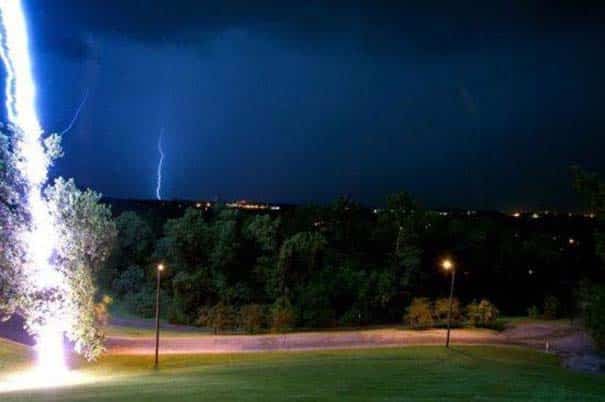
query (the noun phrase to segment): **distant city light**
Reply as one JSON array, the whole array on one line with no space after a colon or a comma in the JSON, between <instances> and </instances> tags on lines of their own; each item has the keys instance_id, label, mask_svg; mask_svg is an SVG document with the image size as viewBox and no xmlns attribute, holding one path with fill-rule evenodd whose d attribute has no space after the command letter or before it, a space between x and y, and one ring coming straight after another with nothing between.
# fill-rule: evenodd
<instances>
[{"instance_id":1,"label":"distant city light","mask_svg":"<svg viewBox=\"0 0 605 402\"><path fill-rule=\"evenodd\" d=\"M236 209L253 210L267 210L278 211L282 208L279 206L266 204L252 203L245 200L241 200L233 202L225 204L227 207Z\"/></svg>"}]
</instances>

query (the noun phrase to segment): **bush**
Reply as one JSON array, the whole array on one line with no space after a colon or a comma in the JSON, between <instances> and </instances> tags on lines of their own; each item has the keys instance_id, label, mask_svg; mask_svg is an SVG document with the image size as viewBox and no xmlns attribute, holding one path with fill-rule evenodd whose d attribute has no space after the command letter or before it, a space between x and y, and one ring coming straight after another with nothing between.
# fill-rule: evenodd
<instances>
[{"instance_id":1,"label":"bush","mask_svg":"<svg viewBox=\"0 0 605 402\"><path fill-rule=\"evenodd\" d=\"M339 320L339 324L345 326L358 326L362 325L364 316L361 311L361 310L355 307L353 307L347 311L341 316Z\"/></svg>"},{"instance_id":2,"label":"bush","mask_svg":"<svg viewBox=\"0 0 605 402\"><path fill-rule=\"evenodd\" d=\"M544 319L550 320L554 320L558 317L560 305L559 301L556 297L552 296L547 296L544 300Z\"/></svg>"},{"instance_id":3,"label":"bush","mask_svg":"<svg viewBox=\"0 0 605 402\"><path fill-rule=\"evenodd\" d=\"M605 350L605 288L604 284L599 286L592 286L589 290L587 296L585 312L585 324L597 345L601 350Z\"/></svg>"},{"instance_id":4,"label":"bush","mask_svg":"<svg viewBox=\"0 0 605 402\"><path fill-rule=\"evenodd\" d=\"M210 308L206 306L204 306L199 309L198 317L194 323L196 325L204 327L208 327L210 326L209 321L210 312Z\"/></svg>"},{"instance_id":5,"label":"bush","mask_svg":"<svg viewBox=\"0 0 605 402\"><path fill-rule=\"evenodd\" d=\"M113 299L108 295L104 295L99 302L95 304L94 308L95 322L101 327L105 327L108 325L110 317L109 306L113 303Z\"/></svg>"},{"instance_id":6,"label":"bush","mask_svg":"<svg viewBox=\"0 0 605 402\"><path fill-rule=\"evenodd\" d=\"M442 324L447 324L447 318L449 310L449 298L440 298L435 301L434 308L434 313L435 319L439 321ZM451 321L453 325L459 325L461 321L462 317L462 313L460 307L460 303L457 298L453 298L452 303Z\"/></svg>"},{"instance_id":7,"label":"bush","mask_svg":"<svg viewBox=\"0 0 605 402\"><path fill-rule=\"evenodd\" d=\"M192 323L190 317L184 313L181 305L173 298L172 302L169 308L167 318L168 322L172 324L183 325L187 325Z\"/></svg>"},{"instance_id":8,"label":"bush","mask_svg":"<svg viewBox=\"0 0 605 402\"><path fill-rule=\"evenodd\" d=\"M287 297L281 297L276 300L271 309L271 328L272 332L286 332L290 330L294 327L295 321L295 314L294 309Z\"/></svg>"},{"instance_id":9,"label":"bush","mask_svg":"<svg viewBox=\"0 0 605 402\"><path fill-rule=\"evenodd\" d=\"M539 308L536 306L534 305L527 309L528 318L532 319L536 319L539 318L540 314Z\"/></svg>"},{"instance_id":10,"label":"bush","mask_svg":"<svg viewBox=\"0 0 605 402\"><path fill-rule=\"evenodd\" d=\"M235 321L236 315L235 310L231 306L221 302L214 306L208 311L207 322L208 326L212 328L215 334L227 330L232 330L235 326Z\"/></svg>"},{"instance_id":11,"label":"bush","mask_svg":"<svg viewBox=\"0 0 605 402\"><path fill-rule=\"evenodd\" d=\"M253 334L260 332L263 327L265 326L266 320L265 308L258 304L249 304L241 307L239 311L238 322L239 320L239 327L245 331L246 333Z\"/></svg>"},{"instance_id":12,"label":"bush","mask_svg":"<svg viewBox=\"0 0 605 402\"><path fill-rule=\"evenodd\" d=\"M411 303L404 318L404 321L413 328L418 329L429 328L433 326L434 324L433 316L430 301L426 298L414 298Z\"/></svg>"},{"instance_id":13,"label":"bush","mask_svg":"<svg viewBox=\"0 0 605 402\"><path fill-rule=\"evenodd\" d=\"M489 300L484 299L479 303L473 302L467 306L467 315L468 321L471 326L478 327L493 328L496 326L496 322L499 315L499 311Z\"/></svg>"}]
</instances>

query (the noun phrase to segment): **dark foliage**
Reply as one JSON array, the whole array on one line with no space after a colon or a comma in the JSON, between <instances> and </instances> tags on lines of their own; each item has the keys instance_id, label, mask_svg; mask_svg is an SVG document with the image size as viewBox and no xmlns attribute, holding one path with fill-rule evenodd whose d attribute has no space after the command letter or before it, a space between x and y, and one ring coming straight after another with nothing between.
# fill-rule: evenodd
<instances>
[{"instance_id":1,"label":"dark foliage","mask_svg":"<svg viewBox=\"0 0 605 402\"><path fill-rule=\"evenodd\" d=\"M145 311L146 289L154 286L155 264L162 260L168 269L163 274L162 287L169 301L168 318L174 323L195 324L216 305L233 307L234 325L250 332L265 327L279 331L300 327L352 326L399 322L413 298L422 296L436 301L435 308L431 307L433 323L442 325L445 315L443 300L449 289L449 276L438 267L443 255L454 256L457 268L454 322L460 321L463 306L475 300L490 299L505 315L526 314L531 305L543 307L546 315L556 317L573 313L578 298L573 291L582 278L599 281L598 259L595 250L595 219L562 215L542 215L538 220L528 216L514 217L501 214L450 211L446 214L422 209L406 193L389 197L386 209L370 210L342 197L327 207L307 206L284 208L281 212L269 211L257 212L233 209L220 205L193 204L176 217L166 220L162 230L152 230L146 214L123 213L118 219L120 234L113 258L101 275L112 277L113 295L130 299L139 311ZM475 326L490 326L497 314L493 304L471 304L470 319ZM242 315L242 306L270 305L263 320L258 309ZM558 301L554 309L544 304L546 296ZM133 269L139 266L145 273L140 288L141 273ZM250 322L241 317L251 316Z\"/></svg>"}]
</instances>

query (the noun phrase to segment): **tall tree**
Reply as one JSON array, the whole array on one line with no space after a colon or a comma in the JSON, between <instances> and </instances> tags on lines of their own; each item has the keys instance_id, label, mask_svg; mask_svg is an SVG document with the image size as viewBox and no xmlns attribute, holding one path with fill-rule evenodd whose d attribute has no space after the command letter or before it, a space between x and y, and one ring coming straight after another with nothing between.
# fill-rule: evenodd
<instances>
[{"instance_id":1,"label":"tall tree","mask_svg":"<svg viewBox=\"0 0 605 402\"><path fill-rule=\"evenodd\" d=\"M394 247L394 259L399 271L401 283L404 287L410 287L417 276L420 265L421 251L419 233L422 215L422 211L414 200L406 193L397 193L387 198L387 208L382 215L382 219L388 220L390 224L396 226L396 237Z\"/></svg>"},{"instance_id":2,"label":"tall tree","mask_svg":"<svg viewBox=\"0 0 605 402\"><path fill-rule=\"evenodd\" d=\"M115 222L117 230L117 239L119 247L121 268L123 269L131 265L143 266L147 263L153 246L153 233L149 224L135 212L127 211L121 214L116 218Z\"/></svg>"},{"instance_id":3,"label":"tall tree","mask_svg":"<svg viewBox=\"0 0 605 402\"><path fill-rule=\"evenodd\" d=\"M23 287L25 284L23 268L24 254L25 249L19 234L23 232L29 223L29 219L24 208L25 202L25 183L20 171L16 168L17 156L13 150L13 145L20 133L9 128L5 128L6 134L0 131L0 317L8 318L14 313L18 306L18 300L24 291Z\"/></svg>"},{"instance_id":4,"label":"tall tree","mask_svg":"<svg viewBox=\"0 0 605 402\"><path fill-rule=\"evenodd\" d=\"M596 173L588 172L574 165L571 169L575 189L582 197L585 204L600 222L605 222L605 184ZM605 233L598 231L595 234L595 244L596 252L605 264Z\"/></svg>"},{"instance_id":5,"label":"tall tree","mask_svg":"<svg viewBox=\"0 0 605 402\"><path fill-rule=\"evenodd\" d=\"M304 283L304 282L320 265L320 259L322 252L327 248L327 241L321 234L314 232L301 232L289 238L283 243L279 253L277 269L273 281L276 288L281 295L286 295L293 285Z\"/></svg>"},{"instance_id":6,"label":"tall tree","mask_svg":"<svg viewBox=\"0 0 605 402\"><path fill-rule=\"evenodd\" d=\"M71 290L63 299L63 308L70 312L66 336L74 342L76 350L88 359L95 359L103 350L103 333L101 323L95 313L95 302L96 288L94 284L94 273L99 270L103 262L108 256L116 235L116 229L108 207L100 203L101 195L91 190L82 191L77 188L73 180L59 179L46 189L46 197L57 235L57 264L61 269L61 273ZM30 311L29 316L35 316L37 312Z\"/></svg>"}]
</instances>

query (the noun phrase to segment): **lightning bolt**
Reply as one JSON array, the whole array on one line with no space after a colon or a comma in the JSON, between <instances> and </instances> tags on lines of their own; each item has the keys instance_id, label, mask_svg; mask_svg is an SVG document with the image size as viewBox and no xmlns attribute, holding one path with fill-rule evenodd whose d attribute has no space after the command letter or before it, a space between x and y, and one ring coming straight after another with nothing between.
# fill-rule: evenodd
<instances>
[{"instance_id":1,"label":"lightning bolt","mask_svg":"<svg viewBox=\"0 0 605 402\"><path fill-rule=\"evenodd\" d=\"M27 209L31 217L31 226L21 234L26 250L25 268L28 275L28 287L35 292L42 292L53 289L66 292L60 273L50 260L56 247L56 232L45 201L42 192L47 180L49 161L42 143L42 129L36 107L36 90L29 48L28 30L21 0L0 0L0 57L6 70L5 91L5 101L8 121L20 130L15 149L20 157L17 167L22 173L26 181ZM59 311L50 310L44 322L35 327L38 353L38 368L49 376L61 375L66 370L63 346L63 334L67 317Z\"/></svg>"},{"instance_id":2,"label":"lightning bolt","mask_svg":"<svg viewBox=\"0 0 605 402\"><path fill-rule=\"evenodd\" d=\"M162 200L161 194L162 176L163 163L165 155L163 149L162 141L164 134L164 128L162 128L159 135L158 140L157 146L159 155L159 159L157 167L157 172L156 195L156 200Z\"/></svg>"},{"instance_id":3,"label":"lightning bolt","mask_svg":"<svg viewBox=\"0 0 605 402\"><path fill-rule=\"evenodd\" d=\"M82 100L79 105L72 119L69 124L61 133L61 135L64 135L71 131L81 112L83 107L87 101L89 93L88 89L87 89Z\"/></svg>"}]
</instances>

